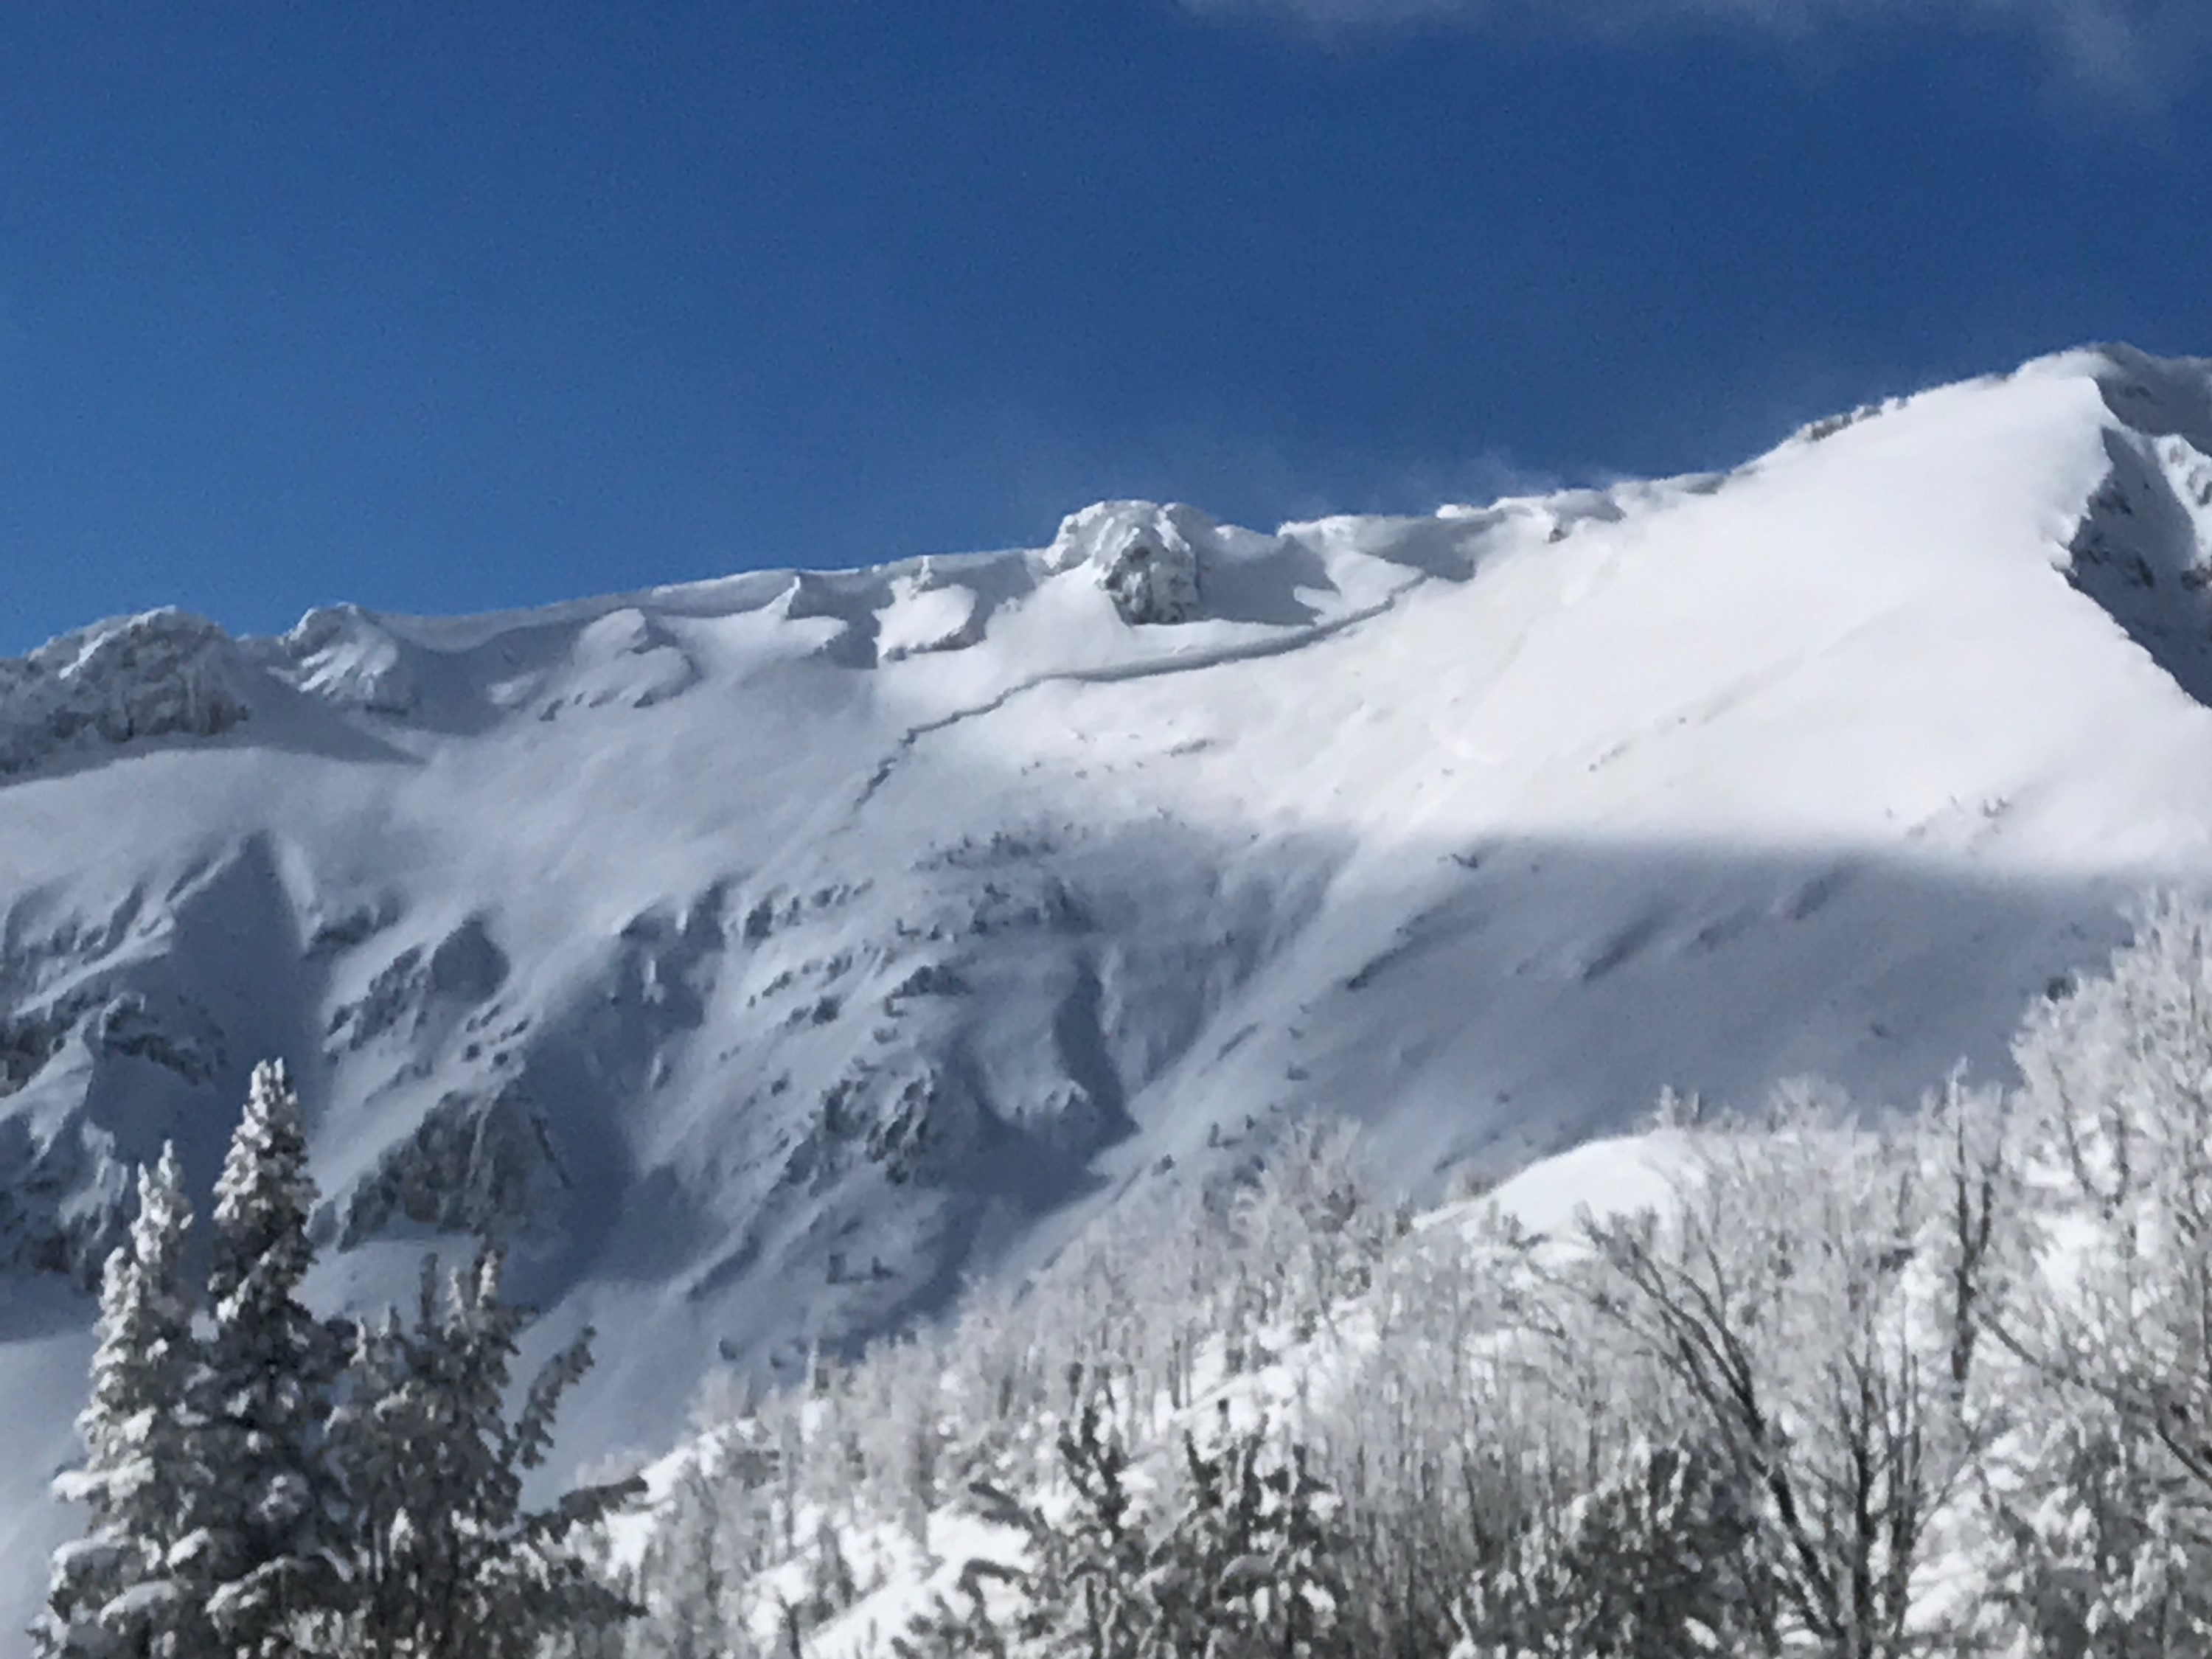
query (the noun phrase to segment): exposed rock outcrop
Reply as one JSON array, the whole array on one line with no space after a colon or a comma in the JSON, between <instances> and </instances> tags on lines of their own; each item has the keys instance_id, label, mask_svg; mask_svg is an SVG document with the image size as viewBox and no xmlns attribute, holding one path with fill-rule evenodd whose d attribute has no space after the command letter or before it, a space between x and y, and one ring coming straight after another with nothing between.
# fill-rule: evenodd
<instances>
[{"instance_id":1,"label":"exposed rock outcrop","mask_svg":"<svg viewBox=\"0 0 2212 1659\"><path fill-rule=\"evenodd\" d=\"M18 774L58 753L95 743L118 744L170 735L205 738L220 734L248 719L249 708L240 689L246 669L234 643L215 624L174 609L106 622L56 639L24 658L0 660L0 779Z\"/></svg>"},{"instance_id":2,"label":"exposed rock outcrop","mask_svg":"<svg viewBox=\"0 0 2212 1659\"><path fill-rule=\"evenodd\" d=\"M1212 546L1218 538L1216 526L1205 514L1187 505L1121 501L1096 503L1065 518L1048 554L1048 567L1056 571L1087 565L1114 603L1123 621L1133 625L1180 623L1197 617L1201 601L1200 548Z\"/></svg>"},{"instance_id":3,"label":"exposed rock outcrop","mask_svg":"<svg viewBox=\"0 0 2212 1659\"><path fill-rule=\"evenodd\" d=\"M276 646L281 653L281 672L303 691L338 706L391 715L404 715L415 711L422 696L420 680L404 645L369 613L350 604L312 610Z\"/></svg>"},{"instance_id":4,"label":"exposed rock outcrop","mask_svg":"<svg viewBox=\"0 0 2212 1659\"><path fill-rule=\"evenodd\" d=\"M488 1097L454 1091L441 1098L410 1136L392 1148L345 1201L340 1246L349 1249L376 1236L398 1218L439 1231L505 1240L543 1231L553 1225L569 1183L543 1115L518 1082L509 1082Z\"/></svg>"}]
</instances>

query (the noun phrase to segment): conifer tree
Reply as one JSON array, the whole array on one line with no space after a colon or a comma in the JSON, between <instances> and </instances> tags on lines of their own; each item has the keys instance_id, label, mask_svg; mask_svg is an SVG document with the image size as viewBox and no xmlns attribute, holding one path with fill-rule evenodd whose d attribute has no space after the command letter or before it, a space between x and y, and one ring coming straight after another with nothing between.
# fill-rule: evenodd
<instances>
[{"instance_id":1,"label":"conifer tree","mask_svg":"<svg viewBox=\"0 0 2212 1659\"><path fill-rule=\"evenodd\" d=\"M1027 1564L1018 1570L972 1560L961 1577L962 1608L944 1601L911 1624L893 1646L902 1659L933 1659L954 1653L1032 1653L1060 1659L1148 1659L1147 1640L1160 1623L1146 1595L1152 1546L1145 1513L1129 1484L1131 1457L1122 1434L1108 1422L1103 1390L1093 1387L1057 1437L1060 1470L1073 1499L1065 1513L1051 1515L988 1483L976 1482L969 1490L986 1519L1027 1534ZM1006 1587L1012 1606L1002 1620L988 1592L994 1583Z\"/></svg>"},{"instance_id":2,"label":"conifer tree","mask_svg":"<svg viewBox=\"0 0 2212 1659\"><path fill-rule=\"evenodd\" d=\"M1459 1614L1464 1637L1454 1659L1692 1659L1696 1655L1760 1651L1772 1644L1759 1612L1768 1601L1750 1516L1718 1463L1694 1445L1638 1446L1614 1476L1534 1522L1493 1570L1478 1576Z\"/></svg>"},{"instance_id":3,"label":"conifer tree","mask_svg":"<svg viewBox=\"0 0 2212 1659\"><path fill-rule=\"evenodd\" d=\"M88 1452L82 1466L56 1481L58 1495L85 1504L92 1514L88 1535L56 1553L49 1607L33 1632L41 1655L197 1653L203 1646L194 1600L177 1579L173 1555L207 1486L191 1413L185 1408L196 1367L192 1298L182 1260L191 1217L174 1147L166 1145L158 1164L138 1173L139 1210L128 1243L106 1260L90 1401L77 1423Z\"/></svg>"},{"instance_id":4,"label":"conifer tree","mask_svg":"<svg viewBox=\"0 0 2212 1659\"><path fill-rule=\"evenodd\" d=\"M208 1609L234 1652L249 1659L280 1650L292 1621L329 1606L337 1592L331 1483L322 1461L322 1437L336 1367L337 1340L298 1299L298 1290L313 1260L307 1227L318 1194L309 1172L299 1101L280 1061L255 1067L247 1101L216 1185L209 1295L213 1319L203 1395L216 1478L207 1526L191 1547L191 1563L209 1583Z\"/></svg>"},{"instance_id":5,"label":"conifer tree","mask_svg":"<svg viewBox=\"0 0 2212 1659\"><path fill-rule=\"evenodd\" d=\"M1314 1473L1304 1445L1273 1449L1264 1427L1224 1437L1210 1454L1185 1435L1186 1500L1150 1553L1143 1589L1152 1622L1145 1650L1156 1655L1205 1654L1211 1659L1318 1658L1353 1650L1339 1620L1346 1597L1340 1568L1344 1540L1336 1528L1336 1497Z\"/></svg>"},{"instance_id":6,"label":"conifer tree","mask_svg":"<svg viewBox=\"0 0 2212 1659\"><path fill-rule=\"evenodd\" d=\"M343 1651L366 1659L526 1659L550 1638L610 1626L638 1612L569 1547L574 1534L633 1500L642 1489L635 1480L578 1488L543 1510L522 1505L524 1477L545 1461L558 1402L590 1366L589 1331L549 1362L529 1387L515 1419L508 1421L505 1402L527 1312L501 1297L501 1253L486 1245L471 1267L441 1283L434 1259L426 1261L412 1328L391 1316L362 1328L346 1375L346 1403L331 1421L331 1454L349 1495L349 1593Z\"/></svg>"}]
</instances>

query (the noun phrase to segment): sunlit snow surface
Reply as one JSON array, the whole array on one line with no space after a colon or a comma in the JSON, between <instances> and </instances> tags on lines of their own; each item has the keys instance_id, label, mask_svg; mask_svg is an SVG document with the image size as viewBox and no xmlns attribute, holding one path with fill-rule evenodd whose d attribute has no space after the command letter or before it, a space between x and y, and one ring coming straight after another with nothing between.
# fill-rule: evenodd
<instances>
[{"instance_id":1,"label":"sunlit snow surface","mask_svg":"<svg viewBox=\"0 0 2212 1659\"><path fill-rule=\"evenodd\" d=\"M1907 1103L1960 1055L1994 1073L2023 1001L2110 950L2131 893L2212 877L2211 366L2072 353L1813 428L1734 473L1254 533L1131 503L1079 514L1053 549L921 560L850 574L764 574L516 615L438 622L319 611L284 640L230 641L174 616L104 625L0 671L0 1384L19 1455L0 1470L0 1620L20 1626L58 1515L40 1494L70 1447L91 1310L53 1271L88 1278L112 1233L127 1166L173 1136L207 1182L255 1058L282 1053L303 1082L326 1197L325 1298L373 1304L408 1285L422 1249L482 1225L513 1240L520 1291L549 1308L549 1336L597 1323L602 1363L568 1414L568 1454L669 1444L696 1379L718 1362L788 1376L811 1341L850 1341L941 1307L969 1274L1020 1270L1121 1192L1247 1156L1283 1114L1316 1108L1364 1119L1390 1169L1424 1191L1456 1164L1511 1167L1639 1117L1662 1085L1736 1100L1797 1073Z\"/></svg>"}]
</instances>

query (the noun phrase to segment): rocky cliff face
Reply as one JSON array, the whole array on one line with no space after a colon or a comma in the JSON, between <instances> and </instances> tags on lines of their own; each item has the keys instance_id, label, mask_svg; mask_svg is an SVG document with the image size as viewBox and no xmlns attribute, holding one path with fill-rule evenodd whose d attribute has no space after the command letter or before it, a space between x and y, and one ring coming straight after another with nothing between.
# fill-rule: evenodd
<instances>
[{"instance_id":1,"label":"rocky cliff face","mask_svg":"<svg viewBox=\"0 0 2212 1659\"><path fill-rule=\"evenodd\" d=\"M103 748L170 737L209 738L226 732L246 720L250 711L239 686L246 671L232 641L213 624L172 609L106 623L56 640L24 658L0 662L0 777L18 775L56 757L98 756Z\"/></svg>"}]
</instances>

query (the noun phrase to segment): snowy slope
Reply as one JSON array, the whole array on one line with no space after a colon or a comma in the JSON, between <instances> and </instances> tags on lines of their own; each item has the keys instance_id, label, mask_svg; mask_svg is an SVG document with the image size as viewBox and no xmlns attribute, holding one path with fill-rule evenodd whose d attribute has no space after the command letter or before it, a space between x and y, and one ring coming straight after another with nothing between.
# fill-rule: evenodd
<instances>
[{"instance_id":1,"label":"snowy slope","mask_svg":"<svg viewBox=\"0 0 2212 1659\"><path fill-rule=\"evenodd\" d=\"M574 1455L668 1442L692 1383L718 1361L789 1376L811 1342L851 1340L941 1306L967 1274L1018 1267L1152 1171L1227 1156L1285 1113L1318 1105L1366 1119L1400 1176L1429 1184L1455 1164L1515 1164L1638 1115L1662 1085L1744 1098L1784 1074L1824 1073L1867 1096L1910 1099L1961 1054L1993 1067L2025 998L2110 948L2120 902L2147 883L2212 878L2212 364L2075 353L1813 428L1735 473L1253 534L1183 508L1112 503L1073 516L1053 546L832 574L773 573L512 615L441 622L318 611L282 640L236 641L173 612L101 624L0 669L0 1394L42 1450L0 1474L0 1526L51 1527L37 1487L67 1450L90 1277L117 1228L127 1167L173 1135L205 1182L256 1057L282 1053L302 1080L318 1146L330 1297L370 1302L408 1281L425 1239L488 1227L514 1242L520 1290L605 1337L568 1439Z\"/></svg>"}]
</instances>

